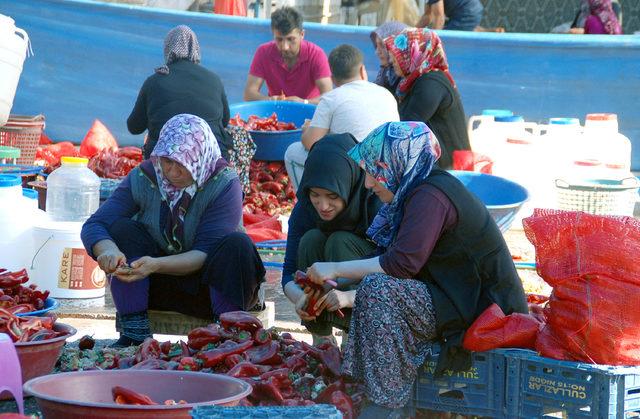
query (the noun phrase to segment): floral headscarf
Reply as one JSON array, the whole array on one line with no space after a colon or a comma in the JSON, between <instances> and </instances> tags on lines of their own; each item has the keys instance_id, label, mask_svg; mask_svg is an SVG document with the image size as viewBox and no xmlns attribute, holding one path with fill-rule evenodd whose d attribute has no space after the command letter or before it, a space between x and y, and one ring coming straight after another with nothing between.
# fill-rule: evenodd
<instances>
[{"instance_id":1,"label":"floral headscarf","mask_svg":"<svg viewBox=\"0 0 640 419\"><path fill-rule=\"evenodd\" d=\"M186 25L179 25L171 30L167 35L164 42L164 51L165 65L155 69L155 73L165 74L169 74L169 70L168 65L178 61L186 59L197 64L201 62L200 49L196 34Z\"/></svg>"},{"instance_id":2,"label":"floral headscarf","mask_svg":"<svg viewBox=\"0 0 640 419\"><path fill-rule=\"evenodd\" d=\"M161 197L169 206L171 215L168 229L173 233L177 228L181 231L188 206L197 191L215 172L216 164L221 157L221 152L215 137L206 121L196 116L188 114L180 114L169 119L160 132L158 141L150 157L153 164ZM160 162L161 156L170 159L184 166L192 176L194 183L185 188L176 187L164 176Z\"/></svg>"},{"instance_id":3,"label":"floral headscarf","mask_svg":"<svg viewBox=\"0 0 640 419\"><path fill-rule=\"evenodd\" d=\"M613 8L611 0L588 0L590 10L590 14L599 18L608 34L622 34L622 29Z\"/></svg>"},{"instance_id":4,"label":"floral headscarf","mask_svg":"<svg viewBox=\"0 0 640 419\"><path fill-rule=\"evenodd\" d=\"M431 132L427 125L422 122L389 122L380 126L373 131L359 144L350 150L349 155L356 162L369 174L393 193L394 197L391 203L385 205L379 210L367 232L368 236L381 247L385 248L389 247L396 237L403 214L403 208L404 202L409 192L428 177L434 164L439 157L440 151L438 142Z\"/></svg>"},{"instance_id":5,"label":"floral headscarf","mask_svg":"<svg viewBox=\"0 0 640 419\"><path fill-rule=\"evenodd\" d=\"M389 53L393 55L405 75L400 82L395 95L401 100L407 94L418 77L424 74L434 71L440 71L444 73L450 81L455 89L455 83L451 75L442 43L438 35L433 31L427 28L407 28L397 35L389 37L385 39L385 44Z\"/></svg>"},{"instance_id":6,"label":"floral headscarf","mask_svg":"<svg viewBox=\"0 0 640 419\"><path fill-rule=\"evenodd\" d=\"M383 40L390 36L398 34L404 29L408 27L406 24L396 21L389 21L384 23L370 33L370 38L373 44L374 48L377 48L376 39L379 38ZM375 83L381 86L395 89L399 81L399 76L397 76L393 70L393 66L388 65L386 66L381 66L375 79Z\"/></svg>"}]
</instances>

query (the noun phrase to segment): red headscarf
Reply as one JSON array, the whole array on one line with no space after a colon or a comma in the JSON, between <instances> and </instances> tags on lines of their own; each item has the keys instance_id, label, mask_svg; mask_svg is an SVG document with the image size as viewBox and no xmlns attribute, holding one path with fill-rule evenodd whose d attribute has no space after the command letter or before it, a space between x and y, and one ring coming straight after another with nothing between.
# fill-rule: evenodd
<instances>
[{"instance_id":1,"label":"red headscarf","mask_svg":"<svg viewBox=\"0 0 640 419\"><path fill-rule=\"evenodd\" d=\"M400 82L396 93L400 100L410 90L413 84L421 75L434 71L440 71L444 73L450 81L455 89L455 83L451 75L442 43L438 35L427 28L409 28L396 35L385 38L384 42L390 54L394 56L397 62L405 75Z\"/></svg>"}]
</instances>

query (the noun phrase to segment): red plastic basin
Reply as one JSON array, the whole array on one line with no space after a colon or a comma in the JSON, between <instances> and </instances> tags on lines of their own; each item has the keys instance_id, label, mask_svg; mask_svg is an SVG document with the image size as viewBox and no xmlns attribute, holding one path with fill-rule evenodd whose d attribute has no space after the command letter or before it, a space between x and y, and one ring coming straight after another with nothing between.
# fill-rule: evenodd
<instances>
[{"instance_id":1,"label":"red plastic basin","mask_svg":"<svg viewBox=\"0 0 640 419\"><path fill-rule=\"evenodd\" d=\"M252 391L251 386L243 381L223 375L183 371L151 370L120 370L98 371L94 370L64 373L35 378L24 385L25 392L35 396L39 407L46 419L148 418L191 418L190 412L193 407L200 405L215 405L234 406ZM168 399L185 400L189 404L177 405L118 405L113 402L111 390L115 386L121 386L147 395L156 402L161 403Z\"/></svg>"},{"instance_id":2,"label":"red plastic basin","mask_svg":"<svg viewBox=\"0 0 640 419\"><path fill-rule=\"evenodd\" d=\"M16 350L21 366L23 383L33 378L51 373L60 355L67 338L76 334L76 329L69 325L58 322L54 324L53 330L66 333L64 335L52 339L33 342L19 342L15 343Z\"/></svg>"}]
</instances>

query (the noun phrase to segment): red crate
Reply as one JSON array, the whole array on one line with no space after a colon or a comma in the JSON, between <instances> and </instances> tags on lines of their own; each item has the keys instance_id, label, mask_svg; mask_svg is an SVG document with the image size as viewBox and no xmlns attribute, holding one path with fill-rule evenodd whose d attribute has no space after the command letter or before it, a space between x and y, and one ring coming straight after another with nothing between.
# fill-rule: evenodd
<instances>
[{"instance_id":1,"label":"red crate","mask_svg":"<svg viewBox=\"0 0 640 419\"><path fill-rule=\"evenodd\" d=\"M45 117L42 115L33 116L11 115L6 124L0 128L0 145L19 148L21 152L20 158L17 159L17 165L33 165L40 138L45 126Z\"/></svg>"}]
</instances>

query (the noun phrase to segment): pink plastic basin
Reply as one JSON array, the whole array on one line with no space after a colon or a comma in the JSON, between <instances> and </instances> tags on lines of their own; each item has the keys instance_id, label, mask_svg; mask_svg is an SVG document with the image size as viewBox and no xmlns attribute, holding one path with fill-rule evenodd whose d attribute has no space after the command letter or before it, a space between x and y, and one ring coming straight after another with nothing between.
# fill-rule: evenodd
<instances>
[{"instance_id":1,"label":"pink plastic basin","mask_svg":"<svg viewBox=\"0 0 640 419\"><path fill-rule=\"evenodd\" d=\"M52 339L33 342L19 342L15 343L16 350L21 366L23 383L33 378L51 373L60 355L67 338L76 334L76 329L69 325L58 322L54 324L53 330L66 333L64 335Z\"/></svg>"},{"instance_id":2,"label":"pink plastic basin","mask_svg":"<svg viewBox=\"0 0 640 419\"><path fill-rule=\"evenodd\" d=\"M252 391L250 385L241 380L223 375L183 371L149 370L111 370L109 371L84 371L56 374L32 379L24 385L25 393L35 396L40 409L46 419L141 418L191 418L190 411L196 405L215 405L234 406ZM176 401L185 400L189 404L177 405L118 405L113 402L111 390L115 386L121 386L145 394L158 403L171 399Z\"/></svg>"}]
</instances>

